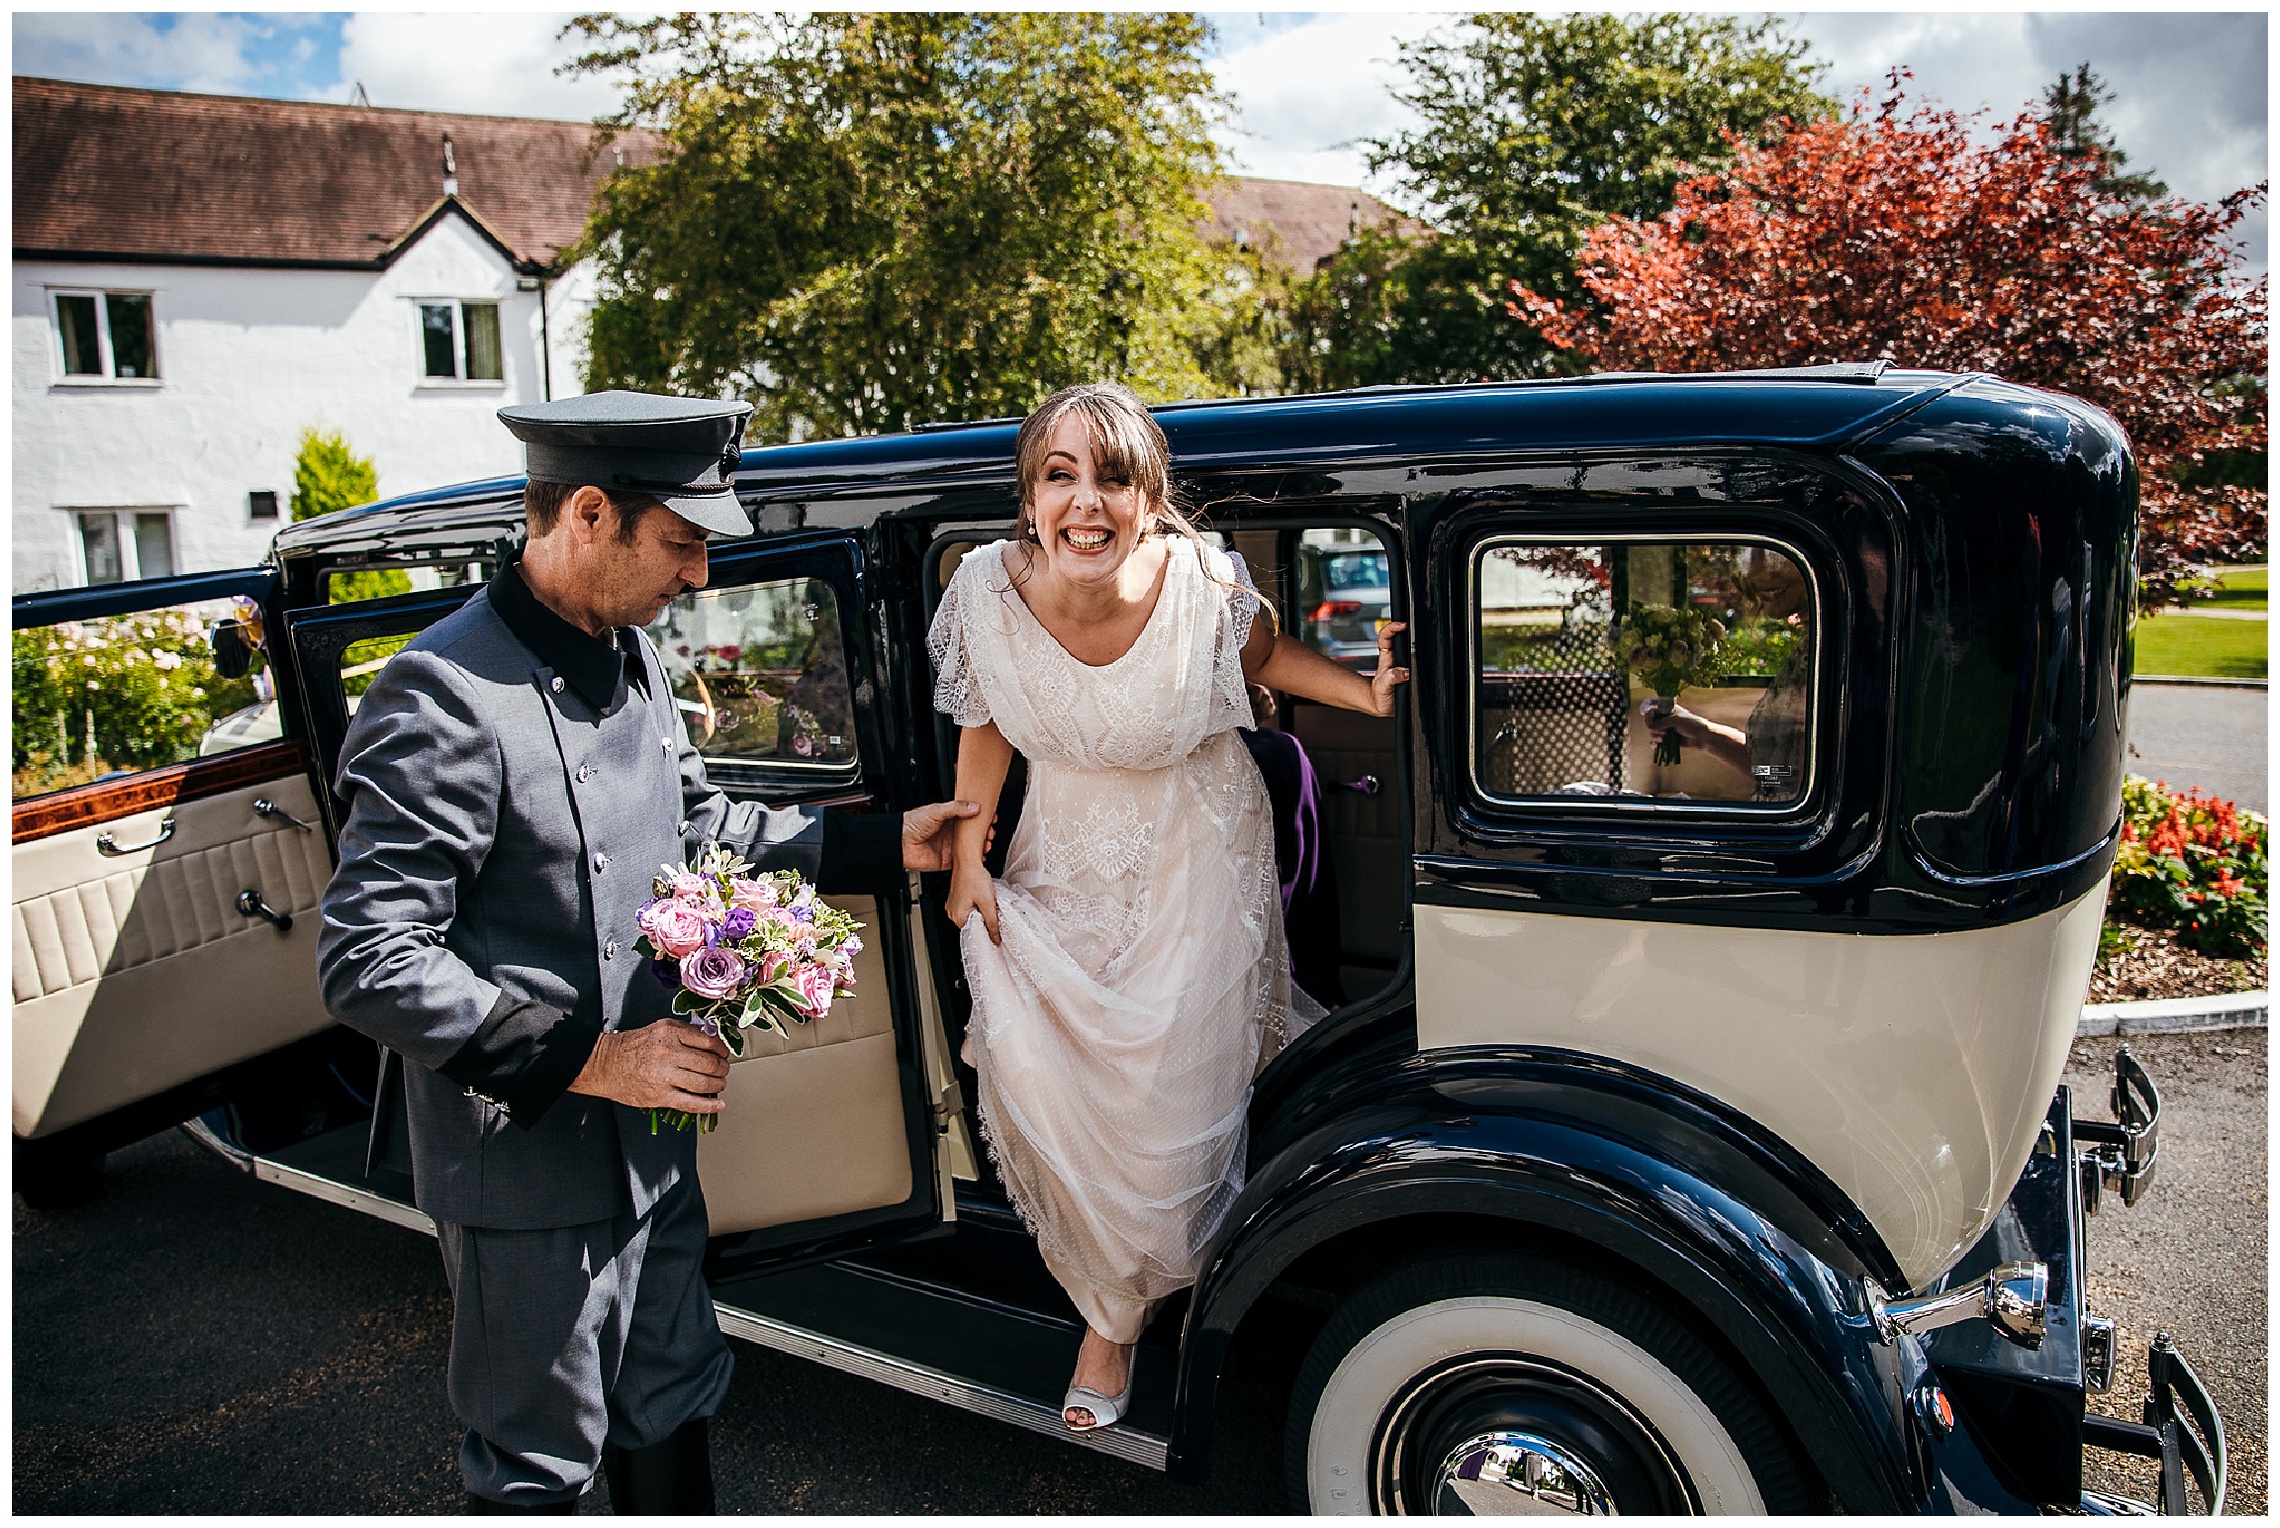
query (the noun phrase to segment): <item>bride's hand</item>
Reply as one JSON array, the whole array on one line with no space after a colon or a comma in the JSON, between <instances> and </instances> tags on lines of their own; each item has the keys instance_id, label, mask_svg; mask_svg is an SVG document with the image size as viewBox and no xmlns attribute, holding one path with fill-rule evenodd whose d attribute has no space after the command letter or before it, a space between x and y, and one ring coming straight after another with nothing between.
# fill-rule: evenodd
<instances>
[{"instance_id":1,"label":"bride's hand","mask_svg":"<svg viewBox=\"0 0 2280 1528\"><path fill-rule=\"evenodd\" d=\"M1409 681L1409 668L1394 666L1392 660L1392 643L1395 635L1406 629L1406 622L1390 622L1381 629L1377 639L1379 662L1371 684L1372 714L1383 717L1392 715L1394 707L1394 690L1400 685Z\"/></svg>"},{"instance_id":2,"label":"bride's hand","mask_svg":"<svg viewBox=\"0 0 2280 1528\"><path fill-rule=\"evenodd\" d=\"M973 913L978 913L993 944L1001 943L993 881L986 870L979 862L965 862L954 868L945 907L949 920L963 931Z\"/></svg>"}]
</instances>

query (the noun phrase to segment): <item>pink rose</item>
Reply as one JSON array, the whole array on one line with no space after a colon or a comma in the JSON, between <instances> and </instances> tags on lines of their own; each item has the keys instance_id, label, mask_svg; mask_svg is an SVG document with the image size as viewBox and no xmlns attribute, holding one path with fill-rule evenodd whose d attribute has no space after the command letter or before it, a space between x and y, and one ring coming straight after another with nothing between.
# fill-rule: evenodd
<instances>
[{"instance_id":1,"label":"pink rose","mask_svg":"<svg viewBox=\"0 0 2280 1528\"><path fill-rule=\"evenodd\" d=\"M637 917L637 924L666 958L681 959L702 948L706 943L707 925L700 911L689 902L674 898L653 902Z\"/></svg>"},{"instance_id":2,"label":"pink rose","mask_svg":"<svg viewBox=\"0 0 2280 1528\"><path fill-rule=\"evenodd\" d=\"M746 961L734 950L718 947L708 947L695 950L680 957L680 970L683 986L707 999L725 999L740 985L746 975Z\"/></svg>"},{"instance_id":3,"label":"pink rose","mask_svg":"<svg viewBox=\"0 0 2280 1528\"><path fill-rule=\"evenodd\" d=\"M757 914L764 914L777 906L776 890L772 883L736 878L732 878L732 894L729 905L734 908L744 908Z\"/></svg>"},{"instance_id":4,"label":"pink rose","mask_svg":"<svg viewBox=\"0 0 2280 1528\"><path fill-rule=\"evenodd\" d=\"M667 886L667 894L677 897L693 897L701 895L708 888L708 882L684 868L667 865L661 878Z\"/></svg>"},{"instance_id":5,"label":"pink rose","mask_svg":"<svg viewBox=\"0 0 2280 1528\"><path fill-rule=\"evenodd\" d=\"M775 981L782 974L790 959L786 954L776 951L769 951L760 956L758 981L763 984Z\"/></svg>"},{"instance_id":6,"label":"pink rose","mask_svg":"<svg viewBox=\"0 0 2280 1528\"><path fill-rule=\"evenodd\" d=\"M799 994L797 1003L810 1018L820 1017L828 1012L834 992L835 974L821 964L811 964L801 968L791 979Z\"/></svg>"}]
</instances>

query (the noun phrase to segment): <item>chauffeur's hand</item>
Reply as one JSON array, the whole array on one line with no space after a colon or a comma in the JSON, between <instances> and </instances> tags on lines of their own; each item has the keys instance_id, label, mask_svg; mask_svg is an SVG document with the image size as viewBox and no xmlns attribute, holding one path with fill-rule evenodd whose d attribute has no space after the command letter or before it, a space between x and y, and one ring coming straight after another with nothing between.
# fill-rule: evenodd
<instances>
[{"instance_id":1,"label":"chauffeur's hand","mask_svg":"<svg viewBox=\"0 0 2280 1528\"><path fill-rule=\"evenodd\" d=\"M980 810L976 802L950 801L921 806L903 815L903 862L906 869L923 872L936 872L951 869L954 863L954 825L958 820L974 816Z\"/></svg>"},{"instance_id":2,"label":"chauffeur's hand","mask_svg":"<svg viewBox=\"0 0 2280 1528\"><path fill-rule=\"evenodd\" d=\"M569 1091L603 1097L637 1108L671 1108L695 1115L718 1114L729 1068L729 1053L724 1041L677 1020L660 1020L634 1031L603 1033Z\"/></svg>"}]
</instances>

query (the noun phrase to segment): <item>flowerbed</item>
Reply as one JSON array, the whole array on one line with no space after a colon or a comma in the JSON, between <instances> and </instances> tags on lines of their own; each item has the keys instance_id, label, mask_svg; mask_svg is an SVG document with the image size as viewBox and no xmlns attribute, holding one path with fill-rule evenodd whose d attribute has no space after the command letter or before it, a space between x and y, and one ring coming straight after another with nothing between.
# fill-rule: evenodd
<instances>
[{"instance_id":1,"label":"flowerbed","mask_svg":"<svg viewBox=\"0 0 2280 1528\"><path fill-rule=\"evenodd\" d=\"M2192 789L2178 795L2160 783L2129 775L2123 785L2123 826L2108 905L2108 927L2101 951L2117 950L2117 924L2173 933L2177 943L2196 955L2231 961L2263 959L2268 939L2268 823L2262 815Z\"/></svg>"}]
</instances>

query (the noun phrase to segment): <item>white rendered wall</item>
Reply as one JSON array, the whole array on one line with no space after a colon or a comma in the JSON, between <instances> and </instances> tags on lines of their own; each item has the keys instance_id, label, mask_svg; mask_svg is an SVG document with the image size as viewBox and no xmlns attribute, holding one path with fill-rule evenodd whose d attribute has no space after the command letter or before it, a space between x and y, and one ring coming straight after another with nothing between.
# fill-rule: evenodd
<instances>
[{"instance_id":1,"label":"white rendered wall","mask_svg":"<svg viewBox=\"0 0 2280 1528\"><path fill-rule=\"evenodd\" d=\"M446 217L383 273L18 262L13 268L13 505L11 579L14 592L79 584L83 577L74 508L172 508L177 572L254 565L290 512L294 460L303 427L343 430L356 452L375 461L380 497L521 470L521 449L494 416L499 407L545 397L539 292L521 292L505 257L460 217ZM64 382L48 292L57 287L151 292L156 316L159 379L145 385ZM415 310L421 298L496 301L500 307L504 381L433 384L423 377ZM554 397L583 392L584 319L591 302L591 274L575 269L547 292ZM279 521L251 520L247 494L256 489L279 494Z\"/></svg>"}]
</instances>

